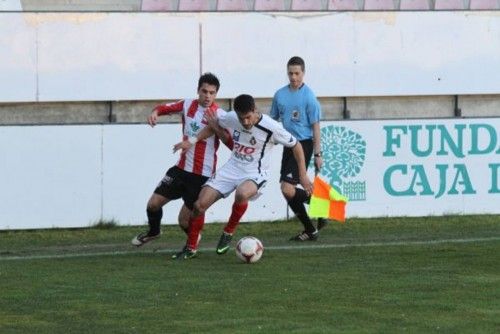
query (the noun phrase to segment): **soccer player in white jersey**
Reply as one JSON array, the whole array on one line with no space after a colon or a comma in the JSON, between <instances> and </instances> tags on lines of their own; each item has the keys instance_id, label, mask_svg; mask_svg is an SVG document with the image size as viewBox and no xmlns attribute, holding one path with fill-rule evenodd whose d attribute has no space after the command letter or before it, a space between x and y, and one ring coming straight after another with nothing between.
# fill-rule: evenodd
<instances>
[{"instance_id":1,"label":"soccer player in white jersey","mask_svg":"<svg viewBox=\"0 0 500 334\"><path fill-rule=\"evenodd\" d=\"M188 235L189 225L189 219L193 205L198 196L202 186L215 171L217 157L216 153L219 146L219 137L228 147L232 148L232 142L228 133L220 127L210 126L211 134L216 133L197 143L191 148L182 153L178 163L169 169L152 194L147 204L147 213L149 230L138 235L132 239L132 244L138 247L159 237L161 233L160 226L163 213L162 207L172 200L183 198L184 204L179 214L179 225ZM218 78L210 73L205 73L198 79L198 99L194 100L187 99L168 104L162 104L155 107L148 118L148 122L152 127L156 125L159 116L177 113L182 113L182 123L183 139L195 136L208 125L208 122L212 119L209 115L220 117L227 112L219 108L215 101L220 85ZM196 218L203 224L204 216L200 215Z\"/></svg>"},{"instance_id":2,"label":"soccer player in white jersey","mask_svg":"<svg viewBox=\"0 0 500 334\"><path fill-rule=\"evenodd\" d=\"M300 143L276 121L256 110L255 102L252 96L243 94L238 96L234 101L234 111L218 116L218 125L230 131L234 143L231 157L204 185L194 206L189 235L189 239L195 240L203 226L203 222L196 221L196 218L204 214L206 210L218 200L236 191L232 214L219 241L216 250L218 254L224 254L229 248L233 233L246 209L248 201L257 194L259 189L267 182L270 163L270 152L275 144L281 144L292 149L295 158L298 162L300 183L308 193L312 193L312 185L306 173L304 155ZM174 150L188 150L198 142L211 134L207 127L196 136L175 145ZM183 259L193 258L196 254L196 244L188 242L181 252L175 255L174 258ZM235 210L236 205L240 210Z\"/></svg>"}]
</instances>

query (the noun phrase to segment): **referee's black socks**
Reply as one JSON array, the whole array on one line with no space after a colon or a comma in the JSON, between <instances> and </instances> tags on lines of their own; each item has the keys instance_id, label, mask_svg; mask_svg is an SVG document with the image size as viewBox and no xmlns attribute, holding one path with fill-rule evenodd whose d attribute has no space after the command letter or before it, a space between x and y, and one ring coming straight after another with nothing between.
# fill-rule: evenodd
<instances>
[{"instance_id":1,"label":"referee's black socks","mask_svg":"<svg viewBox=\"0 0 500 334\"><path fill-rule=\"evenodd\" d=\"M304 189L300 188L295 188L295 198L296 196L297 200L302 202L303 203L307 203L307 205L310 201L310 197Z\"/></svg>"},{"instance_id":2,"label":"referee's black socks","mask_svg":"<svg viewBox=\"0 0 500 334\"><path fill-rule=\"evenodd\" d=\"M306 211L304 203L309 197L303 189L297 188L296 189L295 195L292 199L287 201L289 206L303 225L306 232L309 233L313 233L317 230L312 223Z\"/></svg>"}]
</instances>

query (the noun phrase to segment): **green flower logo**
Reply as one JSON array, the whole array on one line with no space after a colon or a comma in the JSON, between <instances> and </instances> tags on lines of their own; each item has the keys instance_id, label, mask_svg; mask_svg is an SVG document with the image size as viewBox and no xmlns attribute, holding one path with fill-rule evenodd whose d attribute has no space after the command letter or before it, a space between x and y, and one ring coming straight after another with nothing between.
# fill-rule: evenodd
<instances>
[{"instance_id":1,"label":"green flower logo","mask_svg":"<svg viewBox=\"0 0 500 334\"><path fill-rule=\"evenodd\" d=\"M331 185L338 189L343 190L343 179L352 178L360 173L364 164L366 153L366 143L362 136L342 126L328 126L321 129L321 138L324 164L322 170L322 175L328 178Z\"/></svg>"},{"instance_id":2,"label":"green flower logo","mask_svg":"<svg viewBox=\"0 0 500 334\"><path fill-rule=\"evenodd\" d=\"M197 133L200 128L200 127L196 122L192 122L191 124L190 122L192 132L195 133Z\"/></svg>"}]
</instances>

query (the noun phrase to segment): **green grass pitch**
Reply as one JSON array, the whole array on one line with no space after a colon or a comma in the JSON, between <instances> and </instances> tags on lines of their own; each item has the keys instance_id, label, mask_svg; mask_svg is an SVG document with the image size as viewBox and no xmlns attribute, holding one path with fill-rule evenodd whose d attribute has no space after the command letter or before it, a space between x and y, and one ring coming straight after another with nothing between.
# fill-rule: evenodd
<instances>
[{"instance_id":1,"label":"green grass pitch","mask_svg":"<svg viewBox=\"0 0 500 334\"><path fill-rule=\"evenodd\" d=\"M215 245L222 230L222 224L207 224L204 231L199 258L187 261L172 261L170 254L183 246L184 236L176 226L164 226L162 238L137 250L130 244L131 238L145 227L120 227L54 230L14 231L0 231L0 333L319 333L500 333L500 215L412 218L351 219L345 224L332 223L322 230L318 242L292 243L286 240L301 229L297 221L242 224L235 237L230 252L222 256L215 254ZM265 248L264 255L258 263L249 265L239 261L233 252L236 239L251 234L262 240Z\"/></svg>"}]
</instances>

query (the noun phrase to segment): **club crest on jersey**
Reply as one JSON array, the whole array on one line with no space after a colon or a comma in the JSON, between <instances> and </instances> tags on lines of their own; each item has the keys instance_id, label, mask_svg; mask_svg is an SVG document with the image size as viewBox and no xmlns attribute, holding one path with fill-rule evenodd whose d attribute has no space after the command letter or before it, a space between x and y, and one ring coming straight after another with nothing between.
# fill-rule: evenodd
<instances>
[{"instance_id":1,"label":"club crest on jersey","mask_svg":"<svg viewBox=\"0 0 500 334\"><path fill-rule=\"evenodd\" d=\"M239 141L240 133L238 130L234 130L233 133L233 140L235 141Z\"/></svg>"},{"instance_id":2,"label":"club crest on jersey","mask_svg":"<svg viewBox=\"0 0 500 334\"><path fill-rule=\"evenodd\" d=\"M256 141L255 137L252 136L250 140L250 144L253 145L257 144L256 143Z\"/></svg>"},{"instance_id":3,"label":"club crest on jersey","mask_svg":"<svg viewBox=\"0 0 500 334\"><path fill-rule=\"evenodd\" d=\"M296 109L295 108L292 112L292 120L296 121L300 120L300 114L298 110Z\"/></svg>"},{"instance_id":4,"label":"club crest on jersey","mask_svg":"<svg viewBox=\"0 0 500 334\"><path fill-rule=\"evenodd\" d=\"M191 122L190 125L191 129L193 133L197 133L200 128L200 126L195 122Z\"/></svg>"}]
</instances>

